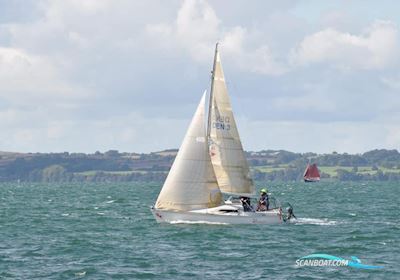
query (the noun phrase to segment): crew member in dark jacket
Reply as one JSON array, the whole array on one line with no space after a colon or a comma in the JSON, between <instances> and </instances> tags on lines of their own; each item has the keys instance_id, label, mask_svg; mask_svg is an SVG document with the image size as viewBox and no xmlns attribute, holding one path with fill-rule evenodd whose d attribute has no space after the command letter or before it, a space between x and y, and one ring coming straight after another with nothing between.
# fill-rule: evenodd
<instances>
[{"instance_id":1,"label":"crew member in dark jacket","mask_svg":"<svg viewBox=\"0 0 400 280\"><path fill-rule=\"evenodd\" d=\"M247 212L254 211L251 205L251 201L249 197L240 197L240 201L241 200L244 211Z\"/></svg>"},{"instance_id":2,"label":"crew member in dark jacket","mask_svg":"<svg viewBox=\"0 0 400 280\"><path fill-rule=\"evenodd\" d=\"M260 192L261 195L259 200L258 202L257 211L268 211L269 209L269 198L267 189L262 189Z\"/></svg>"}]
</instances>

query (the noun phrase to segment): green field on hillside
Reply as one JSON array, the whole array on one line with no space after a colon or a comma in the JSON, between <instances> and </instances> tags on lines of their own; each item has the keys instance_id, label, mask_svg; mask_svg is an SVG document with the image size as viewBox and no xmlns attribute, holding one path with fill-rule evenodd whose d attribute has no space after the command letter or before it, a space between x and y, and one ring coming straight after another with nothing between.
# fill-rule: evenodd
<instances>
[{"instance_id":1,"label":"green field on hillside","mask_svg":"<svg viewBox=\"0 0 400 280\"><path fill-rule=\"evenodd\" d=\"M366 174L375 175L379 170L385 173L400 173L400 169L394 168L388 168L380 166L376 167L379 169L375 170L372 166L364 166L356 168L347 166L318 166L319 172L327 174L331 177L337 177L337 170L344 170L350 172L357 170L356 174ZM286 163L285 165L278 165L272 166L268 165L264 166L255 166L251 168L260 172L269 173L284 170L290 168Z\"/></svg>"},{"instance_id":2,"label":"green field on hillside","mask_svg":"<svg viewBox=\"0 0 400 280\"><path fill-rule=\"evenodd\" d=\"M140 174L147 174L147 171L109 171L93 170L89 170L91 171L78 172L74 172L75 175L90 176L94 176L100 172L109 175L121 175Z\"/></svg>"}]
</instances>

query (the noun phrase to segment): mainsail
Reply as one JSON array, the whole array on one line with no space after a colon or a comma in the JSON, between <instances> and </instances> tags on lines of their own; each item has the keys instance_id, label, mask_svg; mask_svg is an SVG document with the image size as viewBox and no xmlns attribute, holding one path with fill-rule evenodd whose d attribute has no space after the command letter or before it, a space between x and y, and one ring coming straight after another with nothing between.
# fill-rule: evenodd
<instances>
[{"instance_id":1,"label":"mainsail","mask_svg":"<svg viewBox=\"0 0 400 280\"><path fill-rule=\"evenodd\" d=\"M318 170L317 166L315 163L311 165L309 164L308 164L304 173L303 177L305 181L319 181L320 179L320 174Z\"/></svg>"},{"instance_id":2,"label":"mainsail","mask_svg":"<svg viewBox=\"0 0 400 280\"><path fill-rule=\"evenodd\" d=\"M155 205L159 209L163 209L183 211L187 211L218 206L222 203L222 196L216 180L209 153L208 143L206 138L205 119L205 93L204 93L177 155Z\"/></svg>"},{"instance_id":3,"label":"mainsail","mask_svg":"<svg viewBox=\"0 0 400 280\"><path fill-rule=\"evenodd\" d=\"M218 184L222 192L236 195L251 196L255 194L253 182L250 174L249 167L243 149L234 117L226 85L217 44L215 54L212 75L207 133L210 143L210 152L211 158Z\"/></svg>"}]
</instances>

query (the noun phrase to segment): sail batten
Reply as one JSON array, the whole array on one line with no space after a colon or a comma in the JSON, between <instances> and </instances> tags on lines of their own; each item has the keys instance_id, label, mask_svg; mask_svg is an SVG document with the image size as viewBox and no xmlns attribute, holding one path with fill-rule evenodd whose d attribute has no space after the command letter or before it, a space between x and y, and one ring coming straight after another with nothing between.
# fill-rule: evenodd
<instances>
[{"instance_id":1,"label":"sail batten","mask_svg":"<svg viewBox=\"0 0 400 280\"><path fill-rule=\"evenodd\" d=\"M210 143L210 151L211 159L219 186L222 192L231 194L252 196L255 192L254 187L249 168L242 145L238 131L231 104L226 85L220 57L217 44L215 54L212 75L210 98L208 128L208 135Z\"/></svg>"}]
</instances>

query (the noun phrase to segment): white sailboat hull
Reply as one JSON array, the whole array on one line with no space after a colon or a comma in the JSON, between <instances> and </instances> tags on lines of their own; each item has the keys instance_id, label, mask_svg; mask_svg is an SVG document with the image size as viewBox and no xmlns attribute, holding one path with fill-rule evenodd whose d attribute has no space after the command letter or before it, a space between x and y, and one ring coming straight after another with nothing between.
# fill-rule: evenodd
<instances>
[{"instance_id":1,"label":"white sailboat hull","mask_svg":"<svg viewBox=\"0 0 400 280\"><path fill-rule=\"evenodd\" d=\"M245 212L239 209L238 212L227 212L222 209L227 207L223 206L219 206L219 207L185 212L181 211L162 210L153 208L152 212L155 218L158 223L198 223L221 224L278 224L283 223L282 215L280 210L276 209L260 212Z\"/></svg>"}]
</instances>

